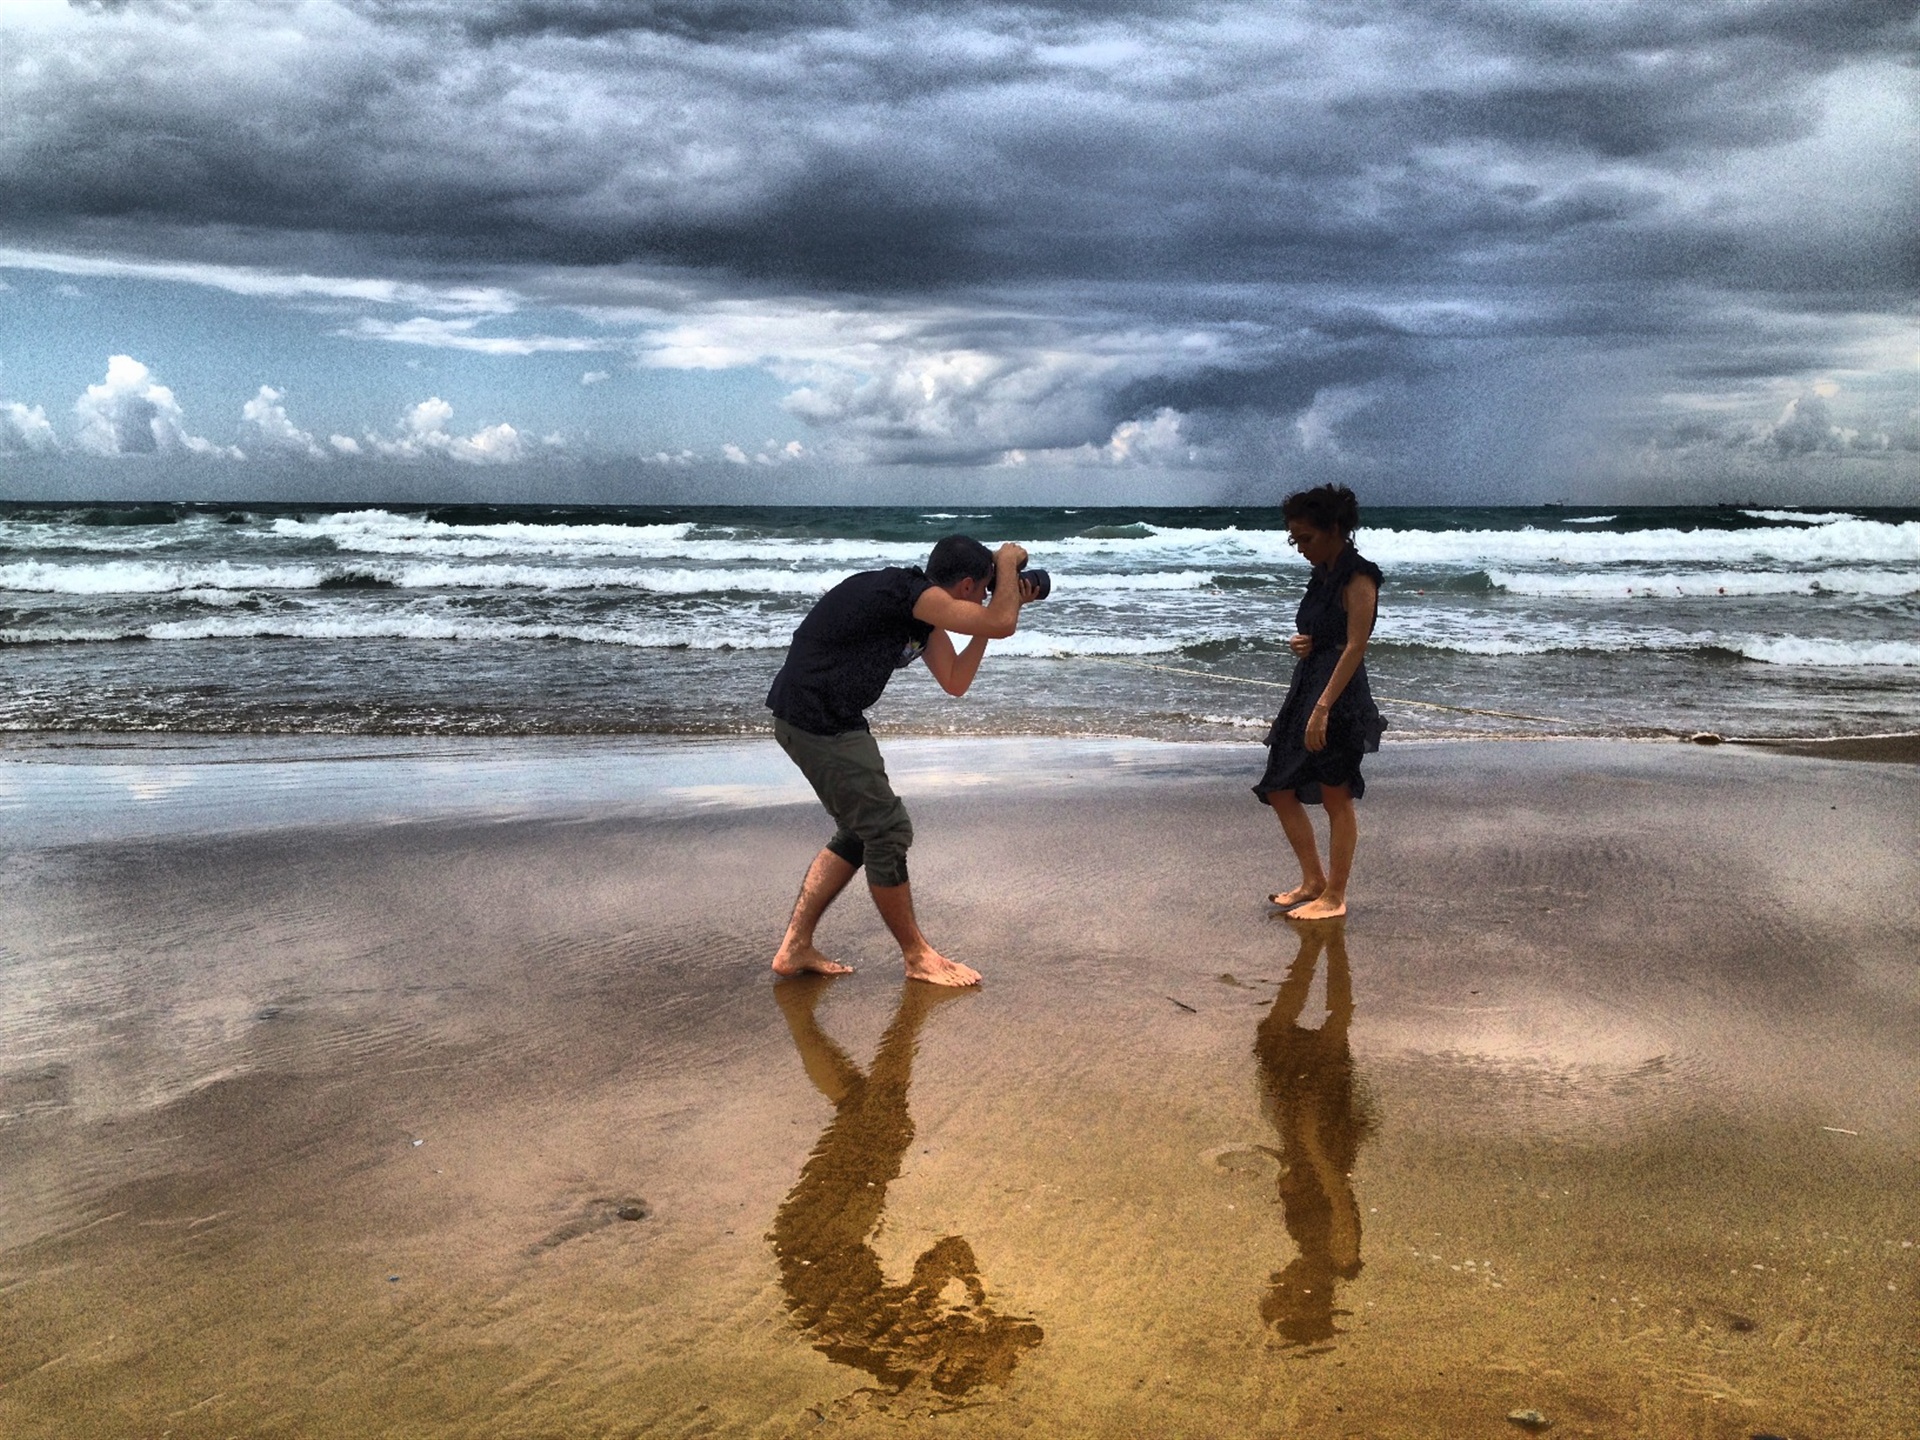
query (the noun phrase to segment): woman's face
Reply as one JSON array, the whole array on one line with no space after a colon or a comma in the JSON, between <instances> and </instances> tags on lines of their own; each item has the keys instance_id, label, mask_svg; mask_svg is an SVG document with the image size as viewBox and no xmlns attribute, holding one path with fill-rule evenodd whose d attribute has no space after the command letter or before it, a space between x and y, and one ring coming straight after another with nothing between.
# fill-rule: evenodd
<instances>
[{"instance_id":1,"label":"woman's face","mask_svg":"<svg viewBox=\"0 0 1920 1440\"><path fill-rule=\"evenodd\" d=\"M1309 563L1316 566L1325 565L1339 554L1345 543L1345 536L1336 530L1324 530L1303 519L1290 519L1286 522L1290 542Z\"/></svg>"}]
</instances>

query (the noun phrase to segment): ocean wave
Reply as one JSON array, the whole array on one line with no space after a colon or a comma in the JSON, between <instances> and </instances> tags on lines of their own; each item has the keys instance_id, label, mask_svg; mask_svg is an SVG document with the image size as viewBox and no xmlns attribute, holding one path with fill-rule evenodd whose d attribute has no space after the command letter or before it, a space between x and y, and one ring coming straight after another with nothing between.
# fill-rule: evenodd
<instances>
[{"instance_id":1,"label":"ocean wave","mask_svg":"<svg viewBox=\"0 0 1920 1440\"><path fill-rule=\"evenodd\" d=\"M1895 641L1860 641L1829 638L1702 634L1683 636L1536 635L1439 636L1413 633L1382 639L1378 648L1458 654L1489 658L1553 655L1592 655L1663 654L1750 661L1784 667L1827 668L1920 666L1920 645Z\"/></svg>"},{"instance_id":2,"label":"ocean wave","mask_svg":"<svg viewBox=\"0 0 1920 1440\"><path fill-rule=\"evenodd\" d=\"M1845 595L1895 597L1920 594L1920 571L1828 569L1808 572L1738 571L1643 573L1574 573L1491 571L1489 577L1496 588L1517 595L1560 598L1692 597L1703 596Z\"/></svg>"},{"instance_id":3,"label":"ocean wave","mask_svg":"<svg viewBox=\"0 0 1920 1440\"><path fill-rule=\"evenodd\" d=\"M1363 552L1385 567L1425 565L1509 570L1515 566L1700 563L1759 567L1790 566L1802 568L1867 563L1920 565L1920 521L1886 522L1847 519L1816 527L1731 530L1667 529L1615 533L1524 529L1513 531L1363 531L1359 538Z\"/></svg>"},{"instance_id":4,"label":"ocean wave","mask_svg":"<svg viewBox=\"0 0 1920 1440\"><path fill-rule=\"evenodd\" d=\"M243 564L226 561L118 561L90 564L25 561L0 565L0 592L109 596L207 592L288 591L363 588L566 591L611 589L684 596L710 594L819 595L855 572L845 568L820 570L745 568L569 566L427 561L374 563L345 568L311 563ZM1059 584L1076 592L1164 592L1213 588L1221 578L1207 570L1138 573L1060 572Z\"/></svg>"},{"instance_id":5,"label":"ocean wave","mask_svg":"<svg viewBox=\"0 0 1920 1440\"><path fill-rule=\"evenodd\" d=\"M1823 525L1862 519L1852 512L1812 512L1776 509L1745 509L1740 512L1747 517L1769 521L1813 525Z\"/></svg>"},{"instance_id":6,"label":"ocean wave","mask_svg":"<svg viewBox=\"0 0 1920 1440\"><path fill-rule=\"evenodd\" d=\"M298 590L318 588L334 571L315 565L238 564L226 561L173 562L126 560L87 564L67 564L36 560L0 565L0 591L97 596L186 592L197 590Z\"/></svg>"},{"instance_id":7,"label":"ocean wave","mask_svg":"<svg viewBox=\"0 0 1920 1440\"><path fill-rule=\"evenodd\" d=\"M717 565L732 562L766 562L838 566L849 570L925 561L929 548L927 544L826 537L753 537L701 538L693 522L632 525L510 522L464 525L381 511L354 511L308 519L276 518L271 532L284 539L327 542L337 552L433 558L485 559L519 555L583 559L685 560Z\"/></svg>"},{"instance_id":8,"label":"ocean wave","mask_svg":"<svg viewBox=\"0 0 1920 1440\"><path fill-rule=\"evenodd\" d=\"M1174 654L1189 645L1227 637L1211 635L1185 636L1154 636L1103 634L1064 634L1036 631L1017 633L1008 639L991 641L991 654L1032 658L1062 658Z\"/></svg>"},{"instance_id":9,"label":"ocean wave","mask_svg":"<svg viewBox=\"0 0 1920 1440\"><path fill-rule=\"evenodd\" d=\"M1798 637L1748 637L1737 642L1737 650L1748 659L1774 665L1817 668L1890 667L1910 668L1920 666L1920 644L1904 641L1859 641Z\"/></svg>"},{"instance_id":10,"label":"ocean wave","mask_svg":"<svg viewBox=\"0 0 1920 1440\"><path fill-rule=\"evenodd\" d=\"M790 643L789 626L685 621L643 625L527 623L437 611L386 613L323 611L302 613L217 615L112 628L55 625L0 631L0 645L131 642L187 642L221 640L415 641L485 643L559 641L653 649L738 650L782 650ZM1146 637L1121 634L1067 634L1032 631L993 642L994 654L1029 657L1114 656L1170 653L1213 636Z\"/></svg>"},{"instance_id":11,"label":"ocean wave","mask_svg":"<svg viewBox=\"0 0 1920 1440\"><path fill-rule=\"evenodd\" d=\"M1368 527L1359 537L1363 551L1387 568L1473 569L1645 563L1800 567L1876 563L1920 564L1920 521L1876 521L1841 512L1755 511L1751 517L1795 522L1738 529L1668 528L1615 532L1600 528L1609 517L1569 517L1566 525L1508 530L1406 530ZM925 561L925 543L855 538L730 535L688 522L641 524L508 522L464 525L375 509L298 518L278 517L269 525L273 539L325 543L335 552L428 560L623 559L669 565L773 565L852 570ZM1100 527L1031 547L1043 567L1131 571L1257 568L1305 574L1284 530L1186 527L1141 523Z\"/></svg>"},{"instance_id":12,"label":"ocean wave","mask_svg":"<svg viewBox=\"0 0 1920 1440\"><path fill-rule=\"evenodd\" d=\"M500 620L449 612L322 612L204 615L193 619L117 626L52 624L0 630L0 646L207 641L397 641L481 644L560 642L645 649L779 651L790 643L788 627L696 619L639 624L562 624ZM1561 655L1669 654L1752 662L1785 668L1920 668L1920 644L1905 641L1598 627L1549 626L1527 631L1410 625L1384 627L1373 648L1384 658L1396 652L1421 652L1491 658ZM992 643L994 655L1027 659L1093 659L1188 654L1211 647L1241 647L1249 637L1217 628L1155 635L1034 630ZM1275 656L1275 675L1283 678L1287 661Z\"/></svg>"},{"instance_id":13,"label":"ocean wave","mask_svg":"<svg viewBox=\"0 0 1920 1440\"><path fill-rule=\"evenodd\" d=\"M1656 529L1625 531L1524 528L1513 530L1404 530L1368 527L1358 536L1360 550L1387 570L1390 583L1398 570L1455 570L1682 563L1800 568L1857 564L1920 564L1920 521L1884 522L1847 517L1817 526L1772 526L1741 529ZM1071 556L1090 565L1232 569L1250 566L1304 580L1305 567L1281 530L1205 529L1141 526L1145 535L1106 538L1087 533L1035 547L1035 563L1045 565L1049 555Z\"/></svg>"}]
</instances>

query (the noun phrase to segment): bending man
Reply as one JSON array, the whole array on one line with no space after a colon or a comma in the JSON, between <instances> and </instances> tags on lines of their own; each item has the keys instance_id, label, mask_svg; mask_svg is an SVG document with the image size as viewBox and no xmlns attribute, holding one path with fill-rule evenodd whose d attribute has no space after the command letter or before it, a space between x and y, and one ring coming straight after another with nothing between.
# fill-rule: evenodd
<instances>
[{"instance_id":1,"label":"bending man","mask_svg":"<svg viewBox=\"0 0 1920 1440\"><path fill-rule=\"evenodd\" d=\"M1022 604L1033 596L1018 572L1028 556L1019 544L1004 544L994 552L967 536L950 536L936 543L925 571L895 567L853 575L823 596L795 630L787 657L767 696L777 741L800 769L839 828L808 870L772 969L781 975L851 973L815 948L814 933L819 919L864 863L874 903L899 946L908 977L956 987L976 984L980 973L943 956L926 941L915 920L905 857L914 835L905 807L893 791L865 715L896 670L922 659L948 695L964 695L978 671L989 639L1012 636ZM950 635L971 637L958 651Z\"/></svg>"}]
</instances>

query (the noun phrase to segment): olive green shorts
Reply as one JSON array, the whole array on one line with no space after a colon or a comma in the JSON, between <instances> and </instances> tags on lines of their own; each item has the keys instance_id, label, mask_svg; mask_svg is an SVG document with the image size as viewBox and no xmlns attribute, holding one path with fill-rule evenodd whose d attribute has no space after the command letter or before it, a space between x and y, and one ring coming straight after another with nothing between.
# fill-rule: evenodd
<instances>
[{"instance_id":1,"label":"olive green shorts","mask_svg":"<svg viewBox=\"0 0 1920 1440\"><path fill-rule=\"evenodd\" d=\"M913 841L913 830L905 805L893 791L874 735L864 729L826 737L801 730L775 717L774 738L801 771L838 827L826 847L857 868L865 864L869 885L885 888L908 882L907 851Z\"/></svg>"}]
</instances>

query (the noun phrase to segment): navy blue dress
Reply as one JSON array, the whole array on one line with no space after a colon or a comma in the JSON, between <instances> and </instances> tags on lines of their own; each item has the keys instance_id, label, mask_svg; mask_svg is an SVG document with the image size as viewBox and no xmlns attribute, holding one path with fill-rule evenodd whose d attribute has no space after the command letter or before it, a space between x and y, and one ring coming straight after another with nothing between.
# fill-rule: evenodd
<instances>
[{"instance_id":1,"label":"navy blue dress","mask_svg":"<svg viewBox=\"0 0 1920 1440\"><path fill-rule=\"evenodd\" d=\"M1356 800L1365 793L1360 761L1365 753L1377 751L1386 723L1372 699L1364 661L1330 709L1326 746L1316 753L1306 750L1306 726L1346 645L1347 615L1340 597L1355 574L1368 576L1378 587L1383 572L1349 545L1325 567L1315 566L1296 616L1296 631L1313 639L1309 655L1296 660L1287 694L1265 740L1270 752L1266 771L1252 790L1264 803L1274 791L1292 790L1302 804L1322 804L1322 785L1348 786Z\"/></svg>"}]
</instances>

